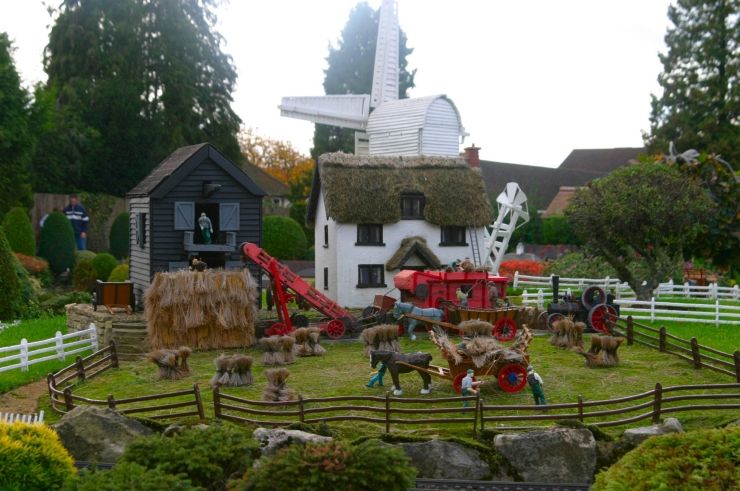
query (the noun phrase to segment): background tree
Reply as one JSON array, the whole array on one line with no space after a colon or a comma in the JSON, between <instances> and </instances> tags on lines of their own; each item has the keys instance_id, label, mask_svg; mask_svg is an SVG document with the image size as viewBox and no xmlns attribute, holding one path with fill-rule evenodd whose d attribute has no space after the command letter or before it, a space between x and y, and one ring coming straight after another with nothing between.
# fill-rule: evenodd
<instances>
[{"instance_id":1,"label":"background tree","mask_svg":"<svg viewBox=\"0 0 740 491\"><path fill-rule=\"evenodd\" d=\"M16 320L20 315L21 311L21 285L17 276L15 266L17 261L5 237L2 227L0 227L0 321Z\"/></svg>"},{"instance_id":2,"label":"background tree","mask_svg":"<svg viewBox=\"0 0 740 491\"><path fill-rule=\"evenodd\" d=\"M48 144L40 146L33 161L36 174L65 175L67 188L122 195L131 188L163 158L179 146L209 141L235 161L240 156L236 136L240 121L231 108L236 72L230 57L221 51L221 37L213 30L216 20L213 10L216 0L130 0L115 2L104 0L64 0L58 10L45 53L45 69L48 75L48 83L37 91L34 124L46 131L50 144L60 144L61 155L50 157ZM40 178L41 190L51 183Z\"/></svg>"},{"instance_id":3,"label":"background tree","mask_svg":"<svg viewBox=\"0 0 740 491\"><path fill-rule=\"evenodd\" d=\"M620 168L605 177L592 181L587 188L578 191L566 210L566 216L573 230L581 240L587 252L602 258L616 270L621 281L626 281L637 294L639 299L648 299L660 282L674 277L682 262L684 246L690 243L700 230L713 206L706 192L697 181L682 176L677 170L654 161Z\"/></svg>"},{"instance_id":4,"label":"background tree","mask_svg":"<svg viewBox=\"0 0 740 491\"><path fill-rule=\"evenodd\" d=\"M2 221L2 226L5 232L6 238L13 252L21 253L32 257L36 255L36 243L35 236L28 212L25 208L15 207L10 210L4 217Z\"/></svg>"},{"instance_id":5,"label":"background tree","mask_svg":"<svg viewBox=\"0 0 740 491\"><path fill-rule=\"evenodd\" d=\"M12 46L7 34L3 32L0 36L0 170L0 216L15 206L31 207L32 201L30 179L28 168L29 160L33 145L33 139L29 130L28 93L21 87L20 79L12 58Z\"/></svg>"},{"instance_id":6,"label":"background tree","mask_svg":"<svg viewBox=\"0 0 740 491\"><path fill-rule=\"evenodd\" d=\"M692 148L702 152L713 152L721 155L735 166L740 160L740 88L738 77L740 72L740 0L679 0L668 7L668 17L673 25L668 30L665 37L668 52L659 55L664 70L657 78L664 92L659 96L652 96L651 127L649 135L644 135L646 143L652 152L666 152L671 141L683 150Z\"/></svg>"},{"instance_id":7,"label":"background tree","mask_svg":"<svg viewBox=\"0 0 740 491\"><path fill-rule=\"evenodd\" d=\"M365 1L354 6L343 30L337 47L329 45L328 67L325 71L324 89L326 95L345 94L371 94L379 18L379 10L372 9ZM311 154L315 161L322 153L341 151L350 153L354 151L354 130L325 125L315 124L313 148ZM414 50L407 47L407 39L404 32L400 29L399 48L399 98L408 98L407 91L414 86L414 78L416 70L409 72L407 68L407 58Z\"/></svg>"}]
</instances>

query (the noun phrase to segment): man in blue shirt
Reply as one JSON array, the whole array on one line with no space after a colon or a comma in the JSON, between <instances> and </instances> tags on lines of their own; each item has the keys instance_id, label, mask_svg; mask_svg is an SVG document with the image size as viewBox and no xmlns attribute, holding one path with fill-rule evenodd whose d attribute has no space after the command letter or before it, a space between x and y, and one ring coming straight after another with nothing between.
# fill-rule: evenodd
<instances>
[{"instance_id":1,"label":"man in blue shirt","mask_svg":"<svg viewBox=\"0 0 740 491\"><path fill-rule=\"evenodd\" d=\"M65 207L63 211L71 223L74 232L76 245L78 250L85 250L86 248L88 226L89 224L89 218L86 210L79 202L78 196L72 193L69 197L69 204Z\"/></svg>"}]
</instances>

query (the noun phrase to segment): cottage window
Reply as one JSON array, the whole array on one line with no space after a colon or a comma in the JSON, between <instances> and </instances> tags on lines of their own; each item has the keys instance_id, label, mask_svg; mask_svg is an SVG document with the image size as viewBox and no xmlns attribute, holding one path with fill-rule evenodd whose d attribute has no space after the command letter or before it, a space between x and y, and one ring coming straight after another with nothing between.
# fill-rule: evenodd
<instances>
[{"instance_id":1,"label":"cottage window","mask_svg":"<svg viewBox=\"0 0 740 491\"><path fill-rule=\"evenodd\" d=\"M386 287L384 280L384 265L358 265L358 281L357 288L382 287Z\"/></svg>"},{"instance_id":2,"label":"cottage window","mask_svg":"<svg viewBox=\"0 0 740 491\"><path fill-rule=\"evenodd\" d=\"M325 290L329 290L328 267L324 267L323 270L323 289Z\"/></svg>"},{"instance_id":3,"label":"cottage window","mask_svg":"<svg viewBox=\"0 0 740 491\"><path fill-rule=\"evenodd\" d=\"M323 229L324 235L324 240L323 247L328 248L329 246L329 234L328 225L324 225Z\"/></svg>"},{"instance_id":4,"label":"cottage window","mask_svg":"<svg viewBox=\"0 0 740 491\"><path fill-rule=\"evenodd\" d=\"M356 245L384 245L383 240L383 228L382 224L358 224L357 229L357 238Z\"/></svg>"},{"instance_id":5,"label":"cottage window","mask_svg":"<svg viewBox=\"0 0 740 491\"><path fill-rule=\"evenodd\" d=\"M464 226L443 226L441 229L441 239L440 246L467 246L466 239L466 230Z\"/></svg>"},{"instance_id":6,"label":"cottage window","mask_svg":"<svg viewBox=\"0 0 740 491\"><path fill-rule=\"evenodd\" d=\"M410 193L401 195L401 219L424 219L423 213L425 204L425 200L423 194L413 194Z\"/></svg>"}]
</instances>

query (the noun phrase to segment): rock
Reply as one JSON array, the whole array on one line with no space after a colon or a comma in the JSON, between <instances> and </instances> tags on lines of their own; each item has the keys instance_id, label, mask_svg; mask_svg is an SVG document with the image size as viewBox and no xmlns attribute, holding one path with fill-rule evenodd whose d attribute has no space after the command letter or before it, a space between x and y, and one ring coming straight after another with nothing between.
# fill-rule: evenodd
<instances>
[{"instance_id":1,"label":"rock","mask_svg":"<svg viewBox=\"0 0 740 491\"><path fill-rule=\"evenodd\" d=\"M126 417L112 409L93 406L77 406L65 415L54 426L63 444L76 460L89 461L95 461L103 463L115 463L123 453L127 445L136 438L150 435L154 433L150 428L135 420Z\"/></svg>"},{"instance_id":2,"label":"rock","mask_svg":"<svg viewBox=\"0 0 740 491\"><path fill-rule=\"evenodd\" d=\"M399 445L405 452L410 459L412 464L417 470L417 477L422 478L447 479L459 479L474 480L489 479L491 475L491 470L487 462L482 459L478 451L457 443L437 440L432 440L427 442L405 443Z\"/></svg>"},{"instance_id":3,"label":"rock","mask_svg":"<svg viewBox=\"0 0 740 491\"><path fill-rule=\"evenodd\" d=\"M324 443L332 441L331 437L322 436L298 430L256 428L252 436L260 442L261 451L263 456L274 454L279 449L294 443L305 444L309 442L317 442Z\"/></svg>"},{"instance_id":4,"label":"rock","mask_svg":"<svg viewBox=\"0 0 740 491\"><path fill-rule=\"evenodd\" d=\"M504 434L496 435L494 441L495 450L504 456L525 482L556 483L588 483L592 482L596 466L596 442L591 432L586 429L554 428L552 429L516 434Z\"/></svg>"},{"instance_id":5,"label":"rock","mask_svg":"<svg viewBox=\"0 0 740 491\"><path fill-rule=\"evenodd\" d=\"M662 423L645 427L634 428L625 430L622 436L623 441L630 446L634 447L640 444L649 437L671 433L679 433L684 431L682 426L676 418L668 418Z\"/></svg>"},{"instance_id":6,"label":"rock","mask_svg":"<svg viewBox=\"0 0 740 491\"><path fill-rule=\"evenodd\" d=\"M185 428L184 426L176 423L175 423L166 427L163 432L163 435L169 437L179 433Z\"/></svg>"}]
</instances>

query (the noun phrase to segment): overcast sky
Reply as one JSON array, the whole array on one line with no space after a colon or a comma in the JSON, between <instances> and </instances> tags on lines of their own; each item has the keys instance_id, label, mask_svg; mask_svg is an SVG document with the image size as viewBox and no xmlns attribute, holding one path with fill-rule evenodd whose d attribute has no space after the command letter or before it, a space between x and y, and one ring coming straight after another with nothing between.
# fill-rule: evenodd
<instances>
[{"instance_id":1,"label":"overcast sky","mask_svg":"<svg viewBox=\"0 0 740 491\"><path fill-rule=\"evenodd\" d=\"M573 148L605 148L642 145L641 131L649 129L650 94L660 91L656 79L661 69L657 54L665 49L663 38L668 27L667 10L670 0L398 0L399 21L414 52L409 58L409 66L418 70L411 96L445 94L456 103L469 136L465 143L481 146L481 159L556 167ZM329 42L335 43L356 0L232 0L220 6L218 31L225 37L224 50L233 57L239 76L233 107L246 126L256 128L261 135L288 141L305 154L312 146L313 124L281 117L277 108L282 96L321 95ZM50 20L41 0L0 0L0 31L6 31L15 43L15 62L27 87L46 78L42 66L43 49L47 42ZM371 0L367 3L377 9L381 0Z\"/></svg>"}]
</instances>

